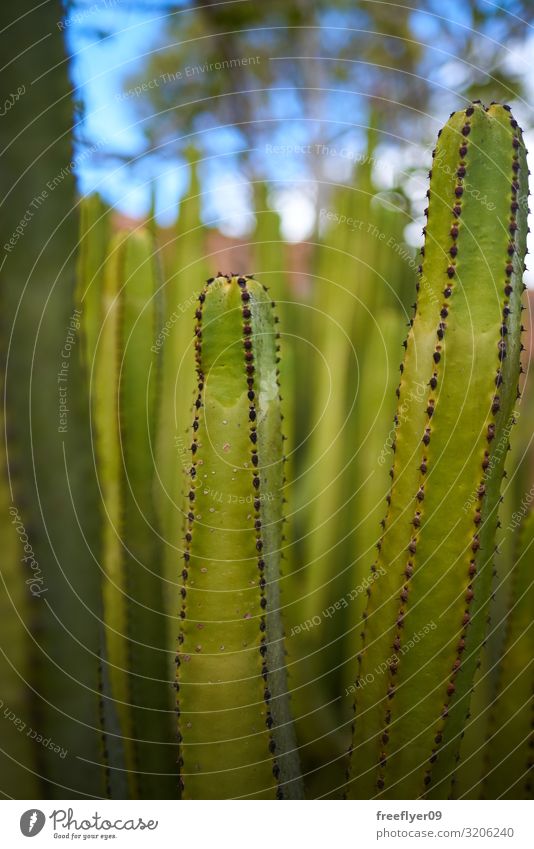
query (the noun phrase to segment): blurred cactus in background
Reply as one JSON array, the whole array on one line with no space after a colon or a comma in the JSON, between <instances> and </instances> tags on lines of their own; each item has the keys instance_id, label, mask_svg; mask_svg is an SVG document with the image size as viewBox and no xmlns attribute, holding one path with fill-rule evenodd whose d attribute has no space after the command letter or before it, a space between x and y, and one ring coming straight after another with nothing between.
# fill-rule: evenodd
<instances>
[{"instance_id":1,"label":"blurred cactus in background","mask_svg":"<svg viewBox=\"0 0 534 849\"><path fill-rule=\"evenodd\" d=\"M416 264L410 251L403 243L402 231L407 222L403 207L378 196L372 176L376 155L376 134L370 129L366 151L354 169L351 186L335 186L328 206L320 210L314 258L313 294L309 310L302 310L302 332L318 352L314 390L304 399L306 420L298 422L307 439L297 472L295 524L298 528L298 570L293 591L300 600L290 610L295 632L287 647L295 662L296 704L302 703L305 716L297 723L301 736L303 762L311 769L310 779L317 788L339 780L339 762L332 762L332 752L341 759L349 744L350 700L340 698L353 676L354 657L359 648L360 618L366 599L366 582L379 535L382 506L389 484L389 459L388 436L392 428L398 355L408 316L407 292ZM319 764L328 763L329 779ZM402 246L406 254L404 261L397 255Z\"/></svg>"},{"instance_id":2,"label":"blurred cactus in background","mask_svg":"<svg viewBox=\"0 0 534 849\"><path fill-rule=\"evenodd\" d=\"M484 777L482 785L482 797L489 799L532 799L533 791L532 779L533 755L533 709L532 700L534 673L534 639L532 615L533 608L534 586L530 564L532 560L532 546L534 539L534 513L531 508L518 527L516 543L516 555L511 578L510 606L506 618L506 633L499 668L498 684L494 700L489 708L489 731L484 751Z\"/></svg>"},{"instance_id":3,"label":"blurred cactus in background","mask_svg":"<svg viewBox=\"0 0 534 849\"><path fill-rule=\"evenodd\" d=\"M172 710L168 660L170 625L164 606L163 554L154 501L154 449L157 419L157 401L161 390L157 356L152 350L159 319L154 247L147 231L117 234L104 248L103 272L92 280L88 275L84 289L94 311L79 309L89 322L82 322L85 339L94 335L91 397L97 473L102 500L104 533L101 548L103 607L105 634L103 654L110 691L103 694L107 709L115 706L125 746L121 765L110 763L110 777L117 778L113 771L127 768L133 796L144 798L164 798L172 794L175 757L172 740ZM97 230L92 237L85 233L85 238L96 241L102 234ZM97 306L92 290L95 286L101 300ZM90 197L83 205L95 206L95 200ZM92 326L93 316L99 330L97 337ZM81 273L92 271L90 263ZM109 751L113 741L107 740Z\"/></svg>"},{"instance_id":4,"label":"blurred cactus in background","mask_svg":"<svg viewBox=\"0 0 534 849\"><path fill-rule=\"evenodd\" d=\"M100 796L105 792L105 776L101 758L99 666L102 609L98 563L94 559L101 530L90 437L87 380L79 359L79 318L74 301L76 248L78 240L77 201L74 173L64 166L71 161L72 106L64 41L56 23L64 12L59 0L36 7L34 3L22 0L16 14L4 4L0 11L5 63L1 73L4 91L25 91L22 99L2 116L0 127L2 153L1 192L4 205L0 228L4 254L0 266L0 366L2 373L2 497L9 503L1 518L2 538L0 646L2 651L0 736L10 744L0 744L1 789L4 795L22 798L41 796L53 798ZM26 24L30 13L35 30L47 38L29 36Z\"/></svg>"}]
</instances>

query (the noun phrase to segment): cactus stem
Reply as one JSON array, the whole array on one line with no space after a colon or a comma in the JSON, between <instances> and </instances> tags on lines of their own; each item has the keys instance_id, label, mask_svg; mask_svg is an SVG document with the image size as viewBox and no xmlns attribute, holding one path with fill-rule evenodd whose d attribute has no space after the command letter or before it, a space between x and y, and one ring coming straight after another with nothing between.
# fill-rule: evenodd
<instances>
[{"instance_id":1,"label":"cactus stem","mask_svg":"<svg viewBox=\"0 0 534 849\"><path fill-rule=\"evenodd\" d=\"M408 547L409 558L402 569L402 574L406 577L406 581L402 586L394 639L392 647L395 653L402 649L402 635L409 596L409 582L416 565L418 530L424 520L424 512L423 508L425 479L429 464L427 449L431 440L431 419L434 412L435 399L431 393L427 399L426 411L428 419L422 441L425 447L419 468L421 473L416 499L417 506L412 521L414 533ZM447 325L443 319L449 316L450 305L442 304L440 311L441 320L438 325L436 335L438 340L433 355L434 370L429 384L432 394L440 381L438 367L441 360L441 343L444 337ZM461 214L461 204L459 200L463 193L463 180L466 174L466 163L467 145L463 143L460 149L460 159L456 171L457 179L454 193L455 201L451 212L456 220ZM458 253L457 241L459 230L458 226L453 222L451 229L452 244L448 253L453 257L453 261L447 265L445 273L451 281L456 274L455 259ZM397 653L388 664L388 675L387 692L390 700L394 699L396 678L399 663ZM379 769L376 785L378 790L383 790L385 786L385 769L387 758L385 750L379 754ZM384 722L384 728L381 737L384 748L389 740L387 728L391 720L391 711L387 710ZM447 695L452 695L455 690L453 680L457 668L451 675L447 688ZM445 298L451 298L453 288L450 284L444 291ZM424 779L425 787L431 782L430 771L426 771ZM419 274L422 281L425 272L424 260ZM463 130L464 137L469 134L465 130L470 126L466 119ZM436 757L435 750L432 750L431 764ZM402 395L402 378L398 389ZM386 515L386 527L389 515Z\"/></svg>"},{"instance_id":2,"label":"cactus stem","mask_svg":"<svg viewBox=\"0 0 534 849\"><path fill-rule=\"evenodd\" d=\"M373 583L363 623L363 650L358 657L358 679L366 683L356 693L354 732L349 769L349 796L367 799L372 792L395 798L402 781L402 790L423 798L454 776L464 711L468 705L475 667L483 640L490 596L493 546L507 434L519 365L519 314L525 215L516 220L519 169L512 166L512 181L507 177L506 150L501 140L508 138L512 151L525 149L508 129L501 108L490 107L488 116L481 107L470 107L467 112L455 114L437 147L444 161L438 168L434 160L425 247L419 274L417 315L405 345L405 359L396 396L403 405L415 383L426 388L409 422L395 420L395 449L391 474L392 482L377 560L385 569L383 582ZM420 647L411 650L407 622L422 625L430 620L429 600L433 592L447 611ZM466 440L466 458L463 467L452 453L444 459L453 432L461 437L465 421L467 440L471 420L478 419L472 447ZM496 202L481 212L466 189L470 184L487 186ZM500 226L500 241L483 253L475 228ZM486 145L494 145L501 162L496 183L489 181ZM429 677L432 667L437 673L418 696L414 680L422 657ZM461 487L467 498L463 511L454 511L453 486ZM481 332L480 345L472 346L472 323L475 319ZM443 582L443 569L456 571L456 586ZM493 297L493 280L503 279L504 296ZM446 494L440 493L438 485L441 475L450 476ZM381 678L368 673L375 665L386 673ZM455 401L456 374L464 386ZM472 378L478 391L465 397ZM473 362L473 378L464 367ZM507 187L512 185L512 197L507 199Z\"/></svg>"},{"instance_id":3,"label":"cactus stem","mask_svg":"<svg viewBox=\"0 0 534 849\"><path fill-rule=\"evenodd\" d=\"M248 276L222 276L205 286L199 297L194 338L198 391L194 407L191 466L185 536L177 662L177 708L180 755L178 763L182 795L192 798L214 798L256 795L284 798L301 794L287 697L278 588L281 535L281 502L268 503L281 495L283 461L279 381L275 376L276 332L266 289ZM210 493L203 483L209 472L227 492L221 507L210 506ZM205 656L196 662L193 650L196 628L205 628ZM242 680L249 681L239 713L231 694ZM215 775L218 753L228 753L220 782ZM198 712L213 716L204 727ZM201 521L205 511L214 514L211 522ZM240 618L231 618L235 607ZM190 618L201 615L203 622ZM234 537L238 551L231 546Z\"/></svg>"}]
</instances>

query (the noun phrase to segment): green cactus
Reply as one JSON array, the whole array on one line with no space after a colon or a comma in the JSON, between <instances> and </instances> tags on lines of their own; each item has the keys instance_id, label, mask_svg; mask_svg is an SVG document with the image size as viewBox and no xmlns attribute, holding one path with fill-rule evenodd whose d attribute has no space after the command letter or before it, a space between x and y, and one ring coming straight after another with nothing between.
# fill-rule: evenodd
<instances>
[{"instance_id":1,"label":"green cactus","mask_svg":"<svg viewBox=\"0 0 534 849\"><path fill-rule=\"evenodd\" d=\"M129 710L126 602L124 591L123 566L121 540L121 467L118 422L118 379L120 364L120 306L121 256L124 234L118 234L110 243L103 246L103 252L107 252L95 314L100 330L93 349L91 390L92 416L98 477L103 509L101 555L103 607L105 627L103 656L107 659L110 695L114 698L124 740L124 755L127 768L133 777L134 764L132 743L134 734ZM84 338L91 339L91 312L85 313L82 325ZM83 286L79 280L79 292Z\"/></svg>"},{"instance_id":2,"label":"green cactus","mask_svg":"<svg viewBox=\"0 0 534 849\"><path fill-rule=\"evenodd\" d=\"M141 798L165 798L176 795L177 782L174 773L176 755L173 751L171 688L168 676L169 626L163 603L162 555L154 503L153 480L154 473L153 450L156 428L156 404L158 384L158 359L151 350L156 327L157 303L153 245L148 233L139 232L130 235L125 244L122 272L121 312L122 324L121 349L122 357L119 385L119 414L124 481L123 486L123 518L124 574L128 606L127 610L129 675L139 792Z\"/></svg>"},{"instance_id":3,"label":"green cactus","mask_svg":"<svg viewBox=\"0 0 534 849\"><path fill-rule=\"evenodd\" d=\"M396 311L382 307L376 318L377 324L370 327L368 342L364 355L358 395L349 424L349 432L355 435L358 452L349 467L352 479L346 486L346 504L355 514L354 544L347 556L350 578L347 582L346 596L350 603L339 614L344 620L343 639L344 675L343 686L349 686L353 675L354 663L361 645L361 623L367 597L366 593L369 564L373 560L376 544L380 536L380 521L383 517L383 502L388 492L390 480L388 472L393 454L392 448L394 403L394 392L399 373L392 365L398 355L404 331L403 322ZM405 416L409 415L410 406L417 401L412 400L406 405Z\"/></svg>"},{"instance_id":4,"label":"green cactus","mask_svg":"<svg viewBox=\"0 0 534 849\"><path fill-rule=\"evenodd\" d=\"M106 253L110 238L110 222L109 211L97 193L81 199L79 206L80 212L80 236L78 246L76 301L83 307L84 317L80 334L83 348L83 358L88 370L92 367L98 336L100 332L102 278L105 265Z\"/></svg>"},{"instance_id":5,"label":"green cactus","mask_svg":"<svg viewBox=\"0 0 534 849\"><path fill-rule=\"evenodd\" d=\"M157 312L157 302L152 240L147 232L116 235L109 245L100 297L101 332L95 344L92 398L98 472L103 502L104 524L102 544L103 592L105 635L103 680L109 682L109 695L103 687L105 707L115 704L124 743L124 760L129 780L129 795L144 798L172 798L176 793L175 758L172 728L172 704L168 665L170 626L163 604L162 549L155 515L153 484L153 451L158 381L157 360L152 350ZM123 770L119 760L109 764L112 774ZM111 733L106 749L113 751Z\"/></svg>"},{"instance_id":6,"label":"green cactus","mask_svg":"<svg viewBox=\"0 0 534 849\"><path fill-rule=\"evenodd\" d=\"M74 248L77 241L76 192L72 148L73 107L67 57L62 33L56 25L65 10L59 0L38 7L24 0L17 21L5 5L1 9L2 30L10 33L4 41L7 66L3 73L3 86L12 91L11 85L27 87L24 101L3 116L1 130L4 141L3 167L0 176L3 197L10 196L9 209L0 222L2 246L8 242L18 221L31 218L22 238L4 255L0 272L0 369L6 369L3 397L6 431L2 433L12 488L13 506L18 510L47 592L32 599L28 618L22 605L21 616L31 631L32 648L27 676L28 709L22 712L36 774L42 778L40 793L52 798L80 798L103 795L103 770L98 762L102 743L99 726L98 659L100 608L100 575L92 556L99 533L98 493L93 473L85 376L78 362L79 341L73 312ZM31 64L20 60L27 40L27 12L32 12L35 28L50 35L33 50ZM14 765L2 777L2 790L9 795L15 792ZM1 645L12 660L15 651L23 651L23 642L4 645L5 631ZM23 583L26 578L18 549L17 556L21 569L10 573ZM29 772L27 789L18 798L32 798L34 786ZM59 406L68 406L66 425L58 423ZM63 756L39 741L50 741L62 750ZM59 388L66 390L67 404L60 404ZM11 622L13 636L21 626L20 620ZM69 373L59 384L58 371ZM47 189L49 180L54 180L53 192ZM62 356L67 341L69 356ZM5 553L2 527L2 560Z\"/></svg>"},{"instance_id":7,"label":"green cactus","mask_svg":"<svg viewBox=\"0 0 534 849\"><path fill-rule=\"evenodd\" d=\"M186 526L177 676L181 778L183 798L255 798L298 797L302 795L286 678L279 592L279 557L281 545L283 466L275 323L270 299L262 286L250 278L220 277L210 280L200 295L197 312L196 345L198 390L192 434L192 465Z\"/></svg>"},{"instance_id":8,"label":"green cactus","mask_svg":"<svg viewBox=\"0 0 534 849\"><path fill-rule=\"evenodd\" d=\"M319 214L322 227L315 261L314 310L305 309L302 333L323 354L323 363L317 355L313 394L306 374L300 382L303 393L298 410L307 410L307 418L299 427L309 437L305 442L306 455L299 471L295 523L300 526L300 572L295 577L295 596L302 600L288 611L292 623L317 622L308 632L302 630L287 643L296 681L295 708L298 735L312 796L339 785L339 761L350 742L351 701L338 698L354 675L354 658L359 646L359 615L365 604L366 594L358 589L367 578L374 545L380 534L380 497L389 489L388 462L380 466L378 459L391 427L387 409L393 410L394 395L388 398L387 383L395 378L397 353L406 320L399 296L414 273L409 262L400 261L394 246L401 247L405 216L377 199L371 172L376 156L376 132L370 129L365 161L355 166L349 186L335 186L329 205ZM334 609L332 616L322 612Z\"/></svg>"},{"instance_id":9,"label":"green cactus","mask_svg":"<svg viewBox=\"0 0 534 849\"><path fill-rule=\"evenodd\" d=\"M534 625L532 618L534 595L534 583L531 569L534 539L534 512L532 508L519 527L515 564L512 574L513 588L508 616L505 643L499 671L499 684L496 697L491 706L488 738L485 750L484 767L485 776L482 786L483 798L532 799L534 794L532 778L533 757L532 753L533 737Z\"/></svg>"},{"instance_id":10,"label":"green cactus","mask_svg":"<svg viewBox=\"0 0 534 849\"><path fill-rule=\"evenodd\" d=\"M517 403L516 409L519 415L507 461L507 473L503 488L503 502L499 511L500 526L497 531L498 555L490 624L480 667L477 673L469 711L470 715L463 734L459 767L457 773L457 788L458 798L481 798L487 766L481 753L494 730L489 727L493 721L491 708L500 687L502 657L508 612L511 607L515 583L515 568L518 552L518 533L512 533L517 527L518 516L517 509L525 500L530 488L533 453L532 434L532 423L534 415L534 378L531 367L526 367L526 373L520 382L521 396Z\"/></svg>"},{"instance_id":11,"label":"green cactus","mask_svg":"<svg viewBox=\"0 0 534 849\"><path fill-rule=\"evenodd\" d=\"M490 598L497 511L510 425L513 420L519 372L522 279L526 232L527 165L521 131L506 107L475 104L452 116L441 133L433 158L426 231L415 316L408 338L398 393L399 403L420 383L428 387L423 403L414 405L407 420L397 419L389 505L374 571L384 571L370 587L355 693L355 721L346 795L352 798L445 796L449 795L475 671L484 638Z\"/></svg>"},{"instance_id":12,"label":"green cactus","mask_svg":"<svg viewBox=\"0 0 534 849\"><path fill-rule=\"evenodd\" d=\"M33 596L40 592L39 584L31 585L32 573L28 550L27 534L17 507L12 501L7 471L4 437L0 441L0 527L3 549L0 573L0 677L2 684L0 703L0 772L9 777L9 794L16 799L31 797L36 798L41 791L37 769L37 761L29 733L31 729L31 708L30 691L27 684L34 655L30 632ZM0 408L0 432L4 434L4 411Z\"/></svg>"},{"instance_id":13,"label":"green cactus","mask_svg":"<svg viewBox=\"0 0 534 849\"><path fill-rule=\"evenodd\" d=\"M281 221L278 212L270 206L268 186L264 181L258 181L253 184L253 193L256 221L256 226L253 237L253 253L254 267L263 275L270 292L277 303L288 297L287 276L287 249L280 232Z\"/></svg>"}]
</instances>

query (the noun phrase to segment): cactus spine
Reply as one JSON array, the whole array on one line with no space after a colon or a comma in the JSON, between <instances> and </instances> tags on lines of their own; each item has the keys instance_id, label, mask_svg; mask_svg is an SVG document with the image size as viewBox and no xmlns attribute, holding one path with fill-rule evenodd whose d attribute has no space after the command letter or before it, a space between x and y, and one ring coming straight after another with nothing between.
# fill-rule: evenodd
<instances>
[{"instance_id":1,"label":"cactus spine","mask_svg":"<svg viewBox=\"0 0 534 849\"><path fill-rule=\"evenodd\" d=\"M176 611L176 560L180 553L180 545L183 529L183 505L185 476L180 472L189 466L189 449L187 434L190 424L190 409L194 391L194 352L191 340L190 323L191 305L195 302L198 292L197 281L207 277L205 233L201 220L201 192L198 173L198 155L191 149L189 156L190 186L181 202L176 230L170 244L162 247L162 262L165 281L162 292L163 314L160 326L155 334L154 347L160 360L160 381L161 389L158 410L158 434L156 448L157 481L156 490L156 503L164 544L165 601L169 616L174 616ZM169 674L172 679L174 657L171 653L169 660ZM168 258L165 252L166 247L170 248ZM181 471L176 472L177 461Z\"/></svg>"},{"instance_id":2,"label":"cactus spine","mask_svg":"<svg viewBox=\"0 0 534 849\"><path fill-rule=\"evenodd\" d=\"M433 157L426 230L415 315L408 337L398 393L399 403L421 382L428 388L423 402L412 406L408 420L397 418L392 483L377 564L386 571L370 587L356 687L354 731L347 789L350 798L415 798L449 793L480 647L484 639L490 597L498 500L519 373L521 291L526 232L527 166L521 132L506 106L473 104L450 118L440 135Z\"/></svg>"},{"instance_id":3,"label":"cactus spine","mask_svg":"<svg viewBox=\"0 0 534 849\"><path fill-rule=\"evenodd\" d=\"M283 465L275 322L270 298L262 286L249 277L220 277L210 280L198 298L196 346L198 389L192 433L192 460L186 526L177 677L181 781L183 798L299 797L301 792L295 741L291 723L285 668L278 579L282 526Z\"/></svg>"}]
</instances>

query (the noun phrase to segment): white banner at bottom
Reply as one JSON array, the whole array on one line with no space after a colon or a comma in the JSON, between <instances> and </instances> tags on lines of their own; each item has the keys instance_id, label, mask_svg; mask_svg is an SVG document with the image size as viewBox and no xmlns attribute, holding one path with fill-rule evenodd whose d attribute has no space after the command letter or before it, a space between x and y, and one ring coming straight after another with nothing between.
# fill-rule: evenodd
<instances>
[{"instance_id":1,"label":"white banner at bottom","mask_svg":"<svg viewBox=\"0 0 534 849\"><path fill-rule=\"evenodd\" d=\"M449 847L496 847L500 849L530 849L534 848L533 803L517 801L445 801L441 802L327 801L277 802L243 801L197 801L193 802L97 800L67 801L8 801L0 802L1 844L6 847L28 846L28 841L35 838L34 848L70 843L118 846L175 847L179 849L189 842L200 849L231 847L235 849L288 849L292 848L323 849L333 844L340 849L367 849L372 846L418 849L445 849Z\"/></svg>"}]
</instances>

